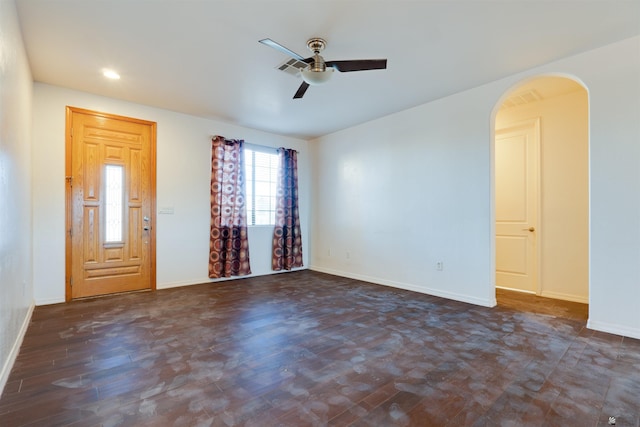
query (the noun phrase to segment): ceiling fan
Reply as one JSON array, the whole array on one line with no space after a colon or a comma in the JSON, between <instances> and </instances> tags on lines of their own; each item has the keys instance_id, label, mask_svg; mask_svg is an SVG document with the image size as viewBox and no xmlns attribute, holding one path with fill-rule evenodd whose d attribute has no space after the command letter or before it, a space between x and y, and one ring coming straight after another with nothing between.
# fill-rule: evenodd
<instances>
[{"instance_id":1,"label":"ceiling fan","mask_svg":"<svg viewBox=\"0 0 640 427\"><path fill-rule=\"evenodd\" d=\"M341 72L363 71L367 70L386 69L387 59L369 59L355 60L325 61L320 52L326 48L326 41L321 38L312 38L307 41L307 46L313 53L313 57L305 58L280 44L268 38L259 40L259 42L280 51L291 57L308 65L300 71L303 81L293 98L296 99L302 98L310 85L318 85L327 82L331 77L334 70Z\"/></svg>"}]
</instances>

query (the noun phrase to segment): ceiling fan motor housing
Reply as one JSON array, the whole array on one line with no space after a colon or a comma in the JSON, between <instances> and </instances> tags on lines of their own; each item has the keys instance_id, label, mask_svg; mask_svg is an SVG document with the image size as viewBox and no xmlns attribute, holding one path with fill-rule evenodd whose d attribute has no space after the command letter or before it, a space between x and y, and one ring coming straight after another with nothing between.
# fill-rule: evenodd
<instances>
[{"instance_id":1,"label":"ceiling fan motor housing","mask_svg":"<svg viewBox=\"0 0 640 427\"><path fill-rule=\"evenodd\" d=\"M312 63L310 63L308 69L311 71L318 72L322 72L326 71L326 65L324 60L322 56L316 54Z\"/></svg>"}]
</instances>

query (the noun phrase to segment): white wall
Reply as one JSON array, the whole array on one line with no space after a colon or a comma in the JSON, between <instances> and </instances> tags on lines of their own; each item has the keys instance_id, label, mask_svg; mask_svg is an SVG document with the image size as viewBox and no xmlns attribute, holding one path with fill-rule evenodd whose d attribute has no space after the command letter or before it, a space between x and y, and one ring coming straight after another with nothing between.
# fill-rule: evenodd
<instances>
[{"instance_id":1,"label":"white wall","mask_svg":"<svg viewBox=\"0 0 640 427\"><path fill-rule=\"evenodd\" d=\"M311 269L318 270L490 306L495 304L494 283L495 275L492 152L494 117L506 94L520 82L537 75L564 74L583 82L590 95L590 298L589 328L640 338L640 177L640 36L629 39L521 73L402 112L320 138L311 144L314 161ZM444 271L435 270L436 261L444 261Z\"/></svg>"},{"instance_id":2,"label":"white wall","mask_svg":"<svg viewBox=\"0 0 640 427\"><path fill-rule=\"evenodd\" d=\"M540 273L539 278L542 296L588 303L588 246L588 211L589 207L588 192L588 96L586 90L579 89L571 93L516 107L501 109L496 118L496 129L528 119L539 117L541 121L540 152L540 171L541 175L540 208L541 216L538 231L540 250ZM540 79L539 85L544 85L546 79Z\"/></svg>"},{"instance_id":3,"label":"white wall","mask_svg":"<svg viewBox=\"0 0 640 427\"><path fill-rule=\"evenodd\" d=\"M209 249L211 136L216 135L241 139L253 144L275 147L284 146L299 151L299 179L304 262L308 266L309 240L308 224L309 200L309 157L306 141L274 135L222 122L200 118L75 91L36 82L34 86L33 162L34 198L34 280L36 304L64 302L65 292L65 183L65 107L70 106L143 119L157 122L157 208L174 207L174 214L158 214L156 227L157 245L157 289L208 282L208 253ZM271 227L250 227L249 232L250 255L253 275L271 274Z\"/></svg>"},{"instance_id":4,"label":"white wall","mask_svg":"<svg viewBox=\"0 0 640 427\"><path fill-rule=\"evenodd\" d=\"M482 137L489 134L491 105L482 110L482 105L490 95L486 89L479 89L476 99L470 99L464 94L456 95L324 137L311 143L314 162L314 219L312 268L324 271L489 306L494 304L495 296L491 287L491 253L486 249L492 235L488 217L492 201L490 194L489 147ZM435 264L442 261L445 269L437 272Z\"/></svg>"},{"instance_id":5,"label":"white wall","mask_svg":"<svg viewBox=\"0 0 640 427\"><path fill-rule=\"evenodd\" d=\"M31 123L32 79L22 40L14 2L10 1L0 1L0 395L3 389L16 356L33 307L31 237L31 175L30 171L31 151Z\"/></svg>"}]
</instances>

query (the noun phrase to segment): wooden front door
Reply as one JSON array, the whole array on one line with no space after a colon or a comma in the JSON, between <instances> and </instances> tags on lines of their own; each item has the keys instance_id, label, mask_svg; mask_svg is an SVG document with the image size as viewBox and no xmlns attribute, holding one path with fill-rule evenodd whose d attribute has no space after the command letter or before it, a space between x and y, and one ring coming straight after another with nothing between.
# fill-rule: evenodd
<instances>
[{"instance_id":1,"label":"wooden front door","mask_svg":"<svg viewBox=\"0 0 640 427\"><path fill-rule=\"evenodd\" d=\"M502 129L496 130L495 143L495 198L496 220L496 287L505 288L539 294L537 275L538 266L537 231L538 226L539 120L533 119Z\"/></svg>"},{"instance_id":2,"label":"wooden front door","mask_svg":"<svg viewBox=\"0 0 640 427\"><path fill-rule=\"evenodd\" d=\"M67 108L67 284L66 300L138 290L155 289L155 139L156 123L68 107Z\"/></svg>"}]
</instances>

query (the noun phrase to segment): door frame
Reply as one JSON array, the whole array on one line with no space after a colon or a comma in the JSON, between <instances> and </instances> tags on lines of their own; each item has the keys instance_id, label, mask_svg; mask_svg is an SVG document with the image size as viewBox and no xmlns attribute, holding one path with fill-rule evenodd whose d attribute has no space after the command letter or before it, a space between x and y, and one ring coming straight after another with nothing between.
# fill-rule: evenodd
<instances>
[{"instance_id":1,"label":"door frame","mask_svg":"<svg viewBox=\"0 0 640 427\"><path fill-rule=\"evenodd\" d=\"M150 290L156 291L156 216L156 153L157 123L150 121L74 107L66 105L65 130L65 302L72 301L72 286L71 282L72 262L72 208L72 187L73 183L72 170L72 118L74 113L85 114L103 118L136 123L150 126L151 135L149 143L150 147L149 177L151 186L151 203L151 229L149 234L150 282Z\"/></svg>"},{"instance_id":2,"label":"door frame","mask_svg":"<svg viewBox=\"0 0 640 427\"><path fill-rule=\"evenodd\" d=\"M499 129L494 125L493 148L492 152L493 160L493 165L492 169L494 185L493 198L494 213L493 217L494 227L493 237L494 243L494 274L496 269L495 260L497 256L496 242L496 226L495 209L496 203L495 180L496 171L495 162L495 145L498 134L509 129L520 128L532 128L534 133L535 141L535 146L533 162L535 163L536 175L533 185L535 189L536 216L534 225L536 234L532 237L535 239L535 266L532 273L535 291L535 295L540 296L542 292L541 268L542 262L541 250L543 233L542 232L542 200L541 193L542 185L541 149L542 151L541 132L541 117L534 117L532 118L518 121L509 124L508 127ZM494 288L497 288L496 280L494 276ZM519 292L529 293L531 292L512 289Z\"/></svg>"}]
</instances>

